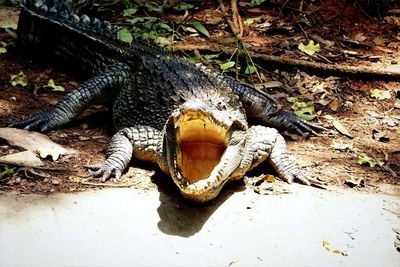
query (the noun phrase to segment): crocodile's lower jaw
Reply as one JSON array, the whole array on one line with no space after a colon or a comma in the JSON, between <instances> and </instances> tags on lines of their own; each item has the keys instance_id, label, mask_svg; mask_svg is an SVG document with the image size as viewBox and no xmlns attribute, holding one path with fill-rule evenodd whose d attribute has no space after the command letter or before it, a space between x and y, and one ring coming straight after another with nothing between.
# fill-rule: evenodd
<instances>
[{"instance_id":1,"label":"crocodile's lower jaw","mask_svg":"<svg viewBox=\"0 0 400 267\"><path fill-rule=\"evenodd\" d=\"M208 178L215 167L219 162L226 148L225 144L227 135L227 129L213 122L212 119L205 115L201 114L195 114L194 112L182 115L176 124L177 149L176 154L177 167L178 167L181 175L187 182L191 184Z\"/></svg>"}]
</instances>

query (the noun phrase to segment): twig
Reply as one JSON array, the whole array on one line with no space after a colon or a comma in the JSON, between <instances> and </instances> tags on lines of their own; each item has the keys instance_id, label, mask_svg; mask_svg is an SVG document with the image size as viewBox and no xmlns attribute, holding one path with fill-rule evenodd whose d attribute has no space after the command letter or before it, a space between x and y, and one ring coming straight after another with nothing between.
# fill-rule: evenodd
<instances>
[{"instance_id":1,"label":"twig","mask_svg":"<svg viewBox=\"0 0 400 267\"><path fill-rule=\"evenodd\" d=\"M243 35L243 27L240 15L238 9L237 4L237 0L231 0L231 6L232 14L233 24L235 27L236 34L235 34L238 39L241 39Z\"/></svg>"}]
</instances>

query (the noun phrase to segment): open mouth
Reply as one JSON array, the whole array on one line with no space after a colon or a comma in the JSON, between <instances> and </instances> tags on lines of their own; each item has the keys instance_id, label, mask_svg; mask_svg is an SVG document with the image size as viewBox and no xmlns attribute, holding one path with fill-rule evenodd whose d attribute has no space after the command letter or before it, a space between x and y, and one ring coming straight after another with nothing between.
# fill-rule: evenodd
<instances>
[{"instance_id":1,"label":"open mouth","mask_svg":"<svg viewBox=\"0 0 400 267\"><path fill-rule=\"evenodd\" d=\"M175 123L177 143L176 162L181 174L186 181L190 183L195 183L201 180L207 179L211 173L221 160L227 146L228 135L228 131L225 127L214 122L212 118L206 114L197 112L187 112L181 115Z\"/></svg>"}]
</instances>

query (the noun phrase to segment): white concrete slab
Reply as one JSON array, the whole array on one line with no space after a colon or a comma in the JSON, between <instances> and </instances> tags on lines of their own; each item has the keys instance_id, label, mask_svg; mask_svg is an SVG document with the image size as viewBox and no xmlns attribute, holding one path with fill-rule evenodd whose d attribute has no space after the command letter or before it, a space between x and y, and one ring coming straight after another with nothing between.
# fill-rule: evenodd
<instances>
[{"instance_id":1,"label":"white concrete slab","mask_svg":"<svg viewBox=\"0 0 400 267\"><path fill-rule=\"evenodd\" d=\"M354 192L329 192L292 184L294 193L276 196L266 196L258 195L249 190L238 192L225 191L225 196L210 204L203 206L188 204L171 192L146 191L135 189L113 189L71 194L58 194L47 196L31 194L0 193L0 267L15 266L396 266L400 266L400 253L396 251L393 244L396 235L391 228L400 226L398 214L400 210L400 198L394 196L372 195ZM347 252L347 256L327 251L322 244L324 240L329 242L331 248Z\"/></svg>"}]
</instances>

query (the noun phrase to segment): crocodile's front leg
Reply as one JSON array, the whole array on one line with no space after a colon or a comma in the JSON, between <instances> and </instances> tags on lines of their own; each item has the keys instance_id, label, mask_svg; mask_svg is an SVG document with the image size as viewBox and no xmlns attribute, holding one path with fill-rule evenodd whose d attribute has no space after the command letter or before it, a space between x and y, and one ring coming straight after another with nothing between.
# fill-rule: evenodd
<instances>
[{"instance_id":1,"label":"crocodile's front leg","mask_svg":"<svg viewBox=\"0 0 400 267\"><path fill-rule=\"evenodd\" d=\"M43 132L45 132L69 122L85 110L88 106L97 102L102 101L112 94L112 89L117 89L121 87L126 83L129 82L130 70L129 66L124 63L117 63L108 67L100 74L92 78L81 84L78 88L67 94L53 107L44 111L30 116L20 121L11 124L9 127L23 128L29 130L37 130Z\"/></svg>"},{"instance_id":2,"label":"crocodile's front leg","mask_svg":"<svg viewBox=\"0 0 400 267\"><path fill-rule=\"evenodd\" d=\"M145 161L149 161L158 164L164 172L168 172L167 162L163 154L163 136L160 131L148 126L138 126L136 127L124 128L116 133L112 138L109 146L107 149L107 159L102 163L88 166L90 173L94 176L98 176L104 181L109 178L114 177L117 179L121 177L122 173L128 165L133 155L136 158Z\"/></svg>"},{"instance_id":3,"label":"crocodile's front leg","mask_svg":"<svg viewBox=\"0 0 400 267\"><path fill-rule=\"evenodd\" d=\"M296 116L292 113L284 110L278 110L273 100L265 94L248 85L241 84L231 78L218 75L218 78L226 82L239 97L246 111L247 117L255 119L261 124L283 130L287 130L292 132L296 132L302 135L306 133L311 133L317 136L317 132L324 130L324 127L316 124L305 121Z\"/></svg>"},{"instance_id":4,"label":"crocodile's front leg","mask_svg":"<svg viewBox=\"0 0 400 267\"><path fill-rule=\"evenodd\" d=\"M246 144L244 149L241 163L237 170L234 172L233 177L239 178L247 172L266 160L268 160L274 168L279 176L286 182L291 183L294 181L304 184L309 185L312 178L299 170L294 162L289 158L284 138L280 135L276 129L262 126L253 126L247 131Z\"/></svg>"}]
</instances>

